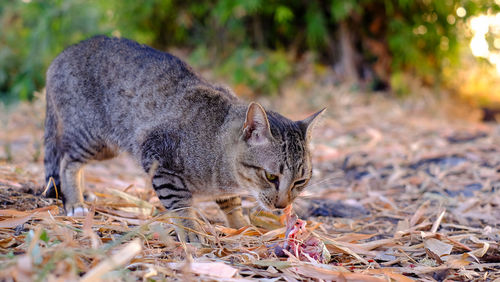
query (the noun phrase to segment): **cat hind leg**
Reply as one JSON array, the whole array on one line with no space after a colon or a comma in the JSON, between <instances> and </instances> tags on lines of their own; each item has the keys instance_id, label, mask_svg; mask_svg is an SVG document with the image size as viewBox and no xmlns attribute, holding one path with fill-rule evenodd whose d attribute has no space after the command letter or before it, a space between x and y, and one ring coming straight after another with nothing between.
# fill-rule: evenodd
<instances>
[{"instance_id":1,"label":"cat hind leg","mask_svg":"<svg viewBox=\"0 0 500 282\"><path fill-rule=\"evenodd\" d=\"M83 191L84 193L83 176L83 168L85 164L92 160L99 159L103 159L103 153L107 152L108 148L102 141L87 130L79 129L81 130L74 129L70 132L65 132L62 140L62 144L65 151L60 164L60 173L64 206L67 216L84 216L89 212L84 202ZM112 157L112 154L107 154L106 156Z\"/></svg>"},{"instance_id":2,"label":"cat hind leg","mask_svg":"<svg viewBox=\"0 0 500 282\"><path fill-rule=\"evenodd\" d=\"M85 216L88 212L88 210L84 203L82 189L81 185L82 169L85 163L80 160L75 158L69 154L65 154L61 162L61 166L60 171L62 187L64 208L67 216Z\"/></svg>"}]
</instances>

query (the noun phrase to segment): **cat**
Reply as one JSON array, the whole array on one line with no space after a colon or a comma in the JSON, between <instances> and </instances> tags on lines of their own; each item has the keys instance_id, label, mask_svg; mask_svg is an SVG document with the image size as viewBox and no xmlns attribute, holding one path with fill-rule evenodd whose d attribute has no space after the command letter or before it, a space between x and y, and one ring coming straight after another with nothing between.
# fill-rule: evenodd
<instances>
[{"instance_id":1,"label":"cat","mask_svg":"<svg viewBox=\"0 0 500 282\"><path fill-rule=\"evenodd\" d=\"M201 77L179 58L127 39L96 36L69 47L56 57L48 69L46 77L46 111L44 141L45 152L44 161L47 188L44 194L49 197L61 197L67 216L84 216L89 212L84 202L79 180L83 166L93 160L109 159L121 152L129 153L151 177L151 182L161 203L180 218L176 220L178 239L187 242L201 242L192 206L194 197L207 196L212 197L226 214L229 226L239 228L248 224L242 212L240 194L247 193L253 194L262 207L269 209L282 209L295 199L308 183L312 173L311 157L308 147L313 126L324 109L303 120L294 122L275 112L265 110L255 101L248 104L240 100L227 88L210 83Z\"/></svg>"}]
</instances>

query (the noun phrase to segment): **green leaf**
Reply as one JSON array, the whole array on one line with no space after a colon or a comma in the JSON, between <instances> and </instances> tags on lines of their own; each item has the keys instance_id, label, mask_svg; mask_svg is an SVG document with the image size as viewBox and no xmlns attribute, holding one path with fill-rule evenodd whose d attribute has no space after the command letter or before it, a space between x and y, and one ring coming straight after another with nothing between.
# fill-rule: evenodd
<instances>
[{"instance_id":1,"label":"green leaf","mask_svg":"<svg viewBox=\"0 0 500 282\"><path fill-rule=\"evenodd\" d=\"M285 6L281 5L277 7L275 14L275 21L281 24L284 24L289 22L295 17L291 9Z\"/></svg>"},{"instance_id":2,"label":"green leaf","mask_svg":"<svg viewBox=\"0 0 500 282\"><path fill-rule=\"evenodd\" d=\"M237 6L241 6L248 14L254 14L258 12L261 9L262 5L261 0L241 0L235 2L239 2Z\"/></svg>"},{"instance_id":3,"label":"green leaf","mask_svg":"<svg viewBox=\"0 0 500 282\"><path fill-rule=\"evenodd\" d=\"M40 235L40 240L45 241L43 242L48 243L49 239L50 239L47 232L45 231L47 230L43 230L41 234Z\"/></svg>"},{"instance_id":4,"label":"green leaf","mask_svg":"<svg viewBox=\"0 0 500 282\"><path fill-rule=\"evenodd\" d=\"M312 6L306 13L306 20L307 24L306 28L308 45L314 48L317 48L324 44L326 35L328 31L327 31L325 19L322 11L316 6Z\"/></svg>"},{"instance_id":5,"label":"green leaf","mask_svg":"<svg viewBox=\"0 0 500 282\"><path fill-rule=\"evenodd\" d=\"M356 5L356 1L350 0L342 0L344 1L332 0L330 8L333 20L336 22L343 20L348 17L355 8L357 4Z\"/></svg>"}]
</instances>

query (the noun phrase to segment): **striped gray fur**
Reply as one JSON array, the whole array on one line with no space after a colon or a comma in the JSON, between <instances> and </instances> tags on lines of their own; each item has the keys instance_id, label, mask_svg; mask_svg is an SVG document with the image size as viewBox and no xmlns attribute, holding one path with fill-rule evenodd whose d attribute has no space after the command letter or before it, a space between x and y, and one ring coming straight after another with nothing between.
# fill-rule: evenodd
<instances>
[{"instance_id":1,"label":"striped gray fur","mask_svg":"<svg viewBox=\"0 0 500 282\"><path fill-rule=\"evenodd\" d=\"M183 218L176 222L180 240L196 241L200 239L195 232L184 232L181 226L194 230L199 228L194 220L193 201L198 196L214 198L225 213L231 226L238 228L248 224L242 214L240 194L252 193L266 209L284 208L299 194L311 176L311 160L308 148L311 126L320 112L302 121L294 122L274 112L267 112L257 103L247 104L241 101L227 88L213 84L203 79L186 64L176 57L130 40L98 36L69 47L56 58L48 69L46 91L47 109L45 125L45 160L46 182L50 183L46 195L52 197L61 196L67 215L81 216L87 213L82 195L83 187L79 187L82 167L90 161L111 158L122 152L128 152L152 177L151 182L161 202L167 209Z\"/></svg>"}]
</instances>

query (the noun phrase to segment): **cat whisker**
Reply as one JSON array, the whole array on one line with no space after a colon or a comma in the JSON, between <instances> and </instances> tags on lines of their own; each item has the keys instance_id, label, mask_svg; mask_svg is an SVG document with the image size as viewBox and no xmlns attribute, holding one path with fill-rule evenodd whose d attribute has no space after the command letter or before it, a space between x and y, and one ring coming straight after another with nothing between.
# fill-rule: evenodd
<instances>
[{"instance_id":1,"label":"cat whisker","mask_svg":"<svg viewBox=\"0 0 500 282\"><path fill-rule=\"evenodd\" d=\"M312 187L318 186L327 183L325 184L329 184L331 180L333 183L333 180L338 179L342 179L342 176L338 175L340 176L334 176L330 177L320 180L317 182L306 185L305 189Z\"/></svg>"},{"instance_id":2,"label":"cat whisker","mask_svg":"<svg viewBox=\"0 0 500 282\"><path fill-rule=\"evenodd\" d=\"M293 205L293 209L294 213L298 214L299 215L307 214L307 205L304 204L304 202L300 203L301 202L297 202ZM305 200L306 200L305 197L300 197L300 199Z\"/></svg>"},{"instance_id":3,"label":"cat whisker","mask_svg":"<svg viewBox=\"0 0 500 282\"><path fill-rule=\"evenodd\" d=\"M257 211L254 213L258 214L263 211L263 208L261 207L259 207Z\"/></svg>"},{"instance_id":4,"label":"cat whisker","mask_svg":"<svg viewBox=\"0 0 500 282\"><path fill-rule=\"evenodd\" d=\"M344 177L343 173L342 175L335 175L330 177L324 178L316 182L309 184L312 185L316 185L323 184L325 182L330 181L336 179L343 179L343 175Z\"/></svg>"},{"instance_id":5,"label":"cat whisker","mask_svg":"<svg viewBox=\"0 0 500 282\"><path fill-rule=\"evenodd\" d=\"M259 205L262 209L263 210L272 210L272 206L270 201L267 197L260 195L259 194L258 200L260 205Z\"/></svg>"},{"instance_id":6,"label":"cat whisker","mask_svg":"<svg viewBox=\"0 0 500 282\"><path fill-rule=\"evenodd\" d=\"M232 213L238 209L239 208L241 207L235 207L227 211L223 211L224 214L227 215Z\"/></svg>"}]
</instances>

